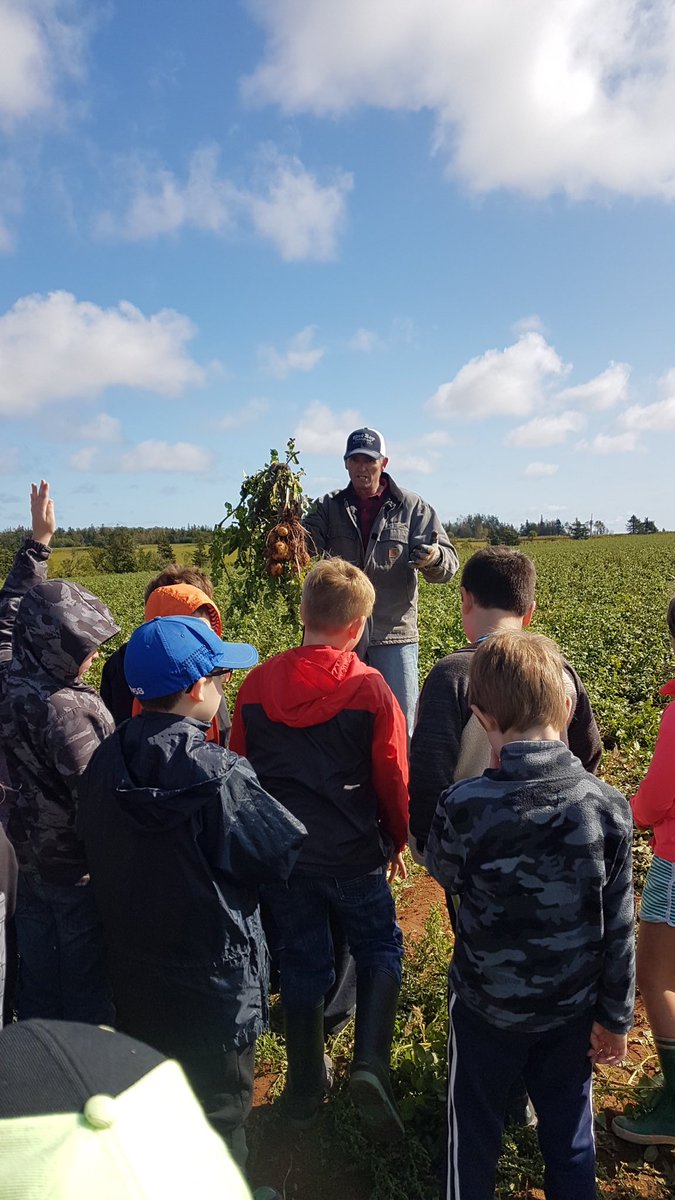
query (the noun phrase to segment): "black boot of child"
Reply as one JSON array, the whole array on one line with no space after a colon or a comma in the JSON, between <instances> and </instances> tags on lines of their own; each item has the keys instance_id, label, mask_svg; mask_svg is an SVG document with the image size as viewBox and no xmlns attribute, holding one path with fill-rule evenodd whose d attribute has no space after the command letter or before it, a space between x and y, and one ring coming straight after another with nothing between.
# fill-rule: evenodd
<instances>
[{"instance_id":1,"label":"black boot of child","mask_svg":"<svg viewBox=\"0 0 675 1200\"><path fill-rule=\"evenodd\" d=\"M330 1083L332 1064L324 1053L324 1004L312 1009L285 1009L284 1014L284 1024L287 1060L287 1079L281 1102L284 1115L290 1124L300 1130L310 1128L316 1120Z\"/></svg>"},{"instance_id":2,"label":"black boot of child","mask_svg":"<svg viewBox=\"0 0 675 1200\"><path fill-rule=\"evenodd\" d=\"M405 1132L397 1110L390 1082L390 1056L400 987L395 979L385 971L372 970L358 974L354 1054L350 1079L350 1091L354 1102L363 1117L366 1135L380 1142L398 1141Z\"/></svg>"}]
</instances>

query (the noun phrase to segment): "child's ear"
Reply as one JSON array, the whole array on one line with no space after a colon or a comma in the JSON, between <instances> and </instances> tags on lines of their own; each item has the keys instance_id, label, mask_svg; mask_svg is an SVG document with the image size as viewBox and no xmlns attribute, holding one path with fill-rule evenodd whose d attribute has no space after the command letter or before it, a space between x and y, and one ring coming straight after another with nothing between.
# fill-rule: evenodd
<instances>
[{"instance_id":1,"label":"child's ear","mask_svg":"<svg viewBox=\"0 0 675 1200\"><path fill-rule=\"evenodd\" d=\"M527 628L530 624L532 620L534 613L536 609L536 599L532 603L526 612L523 618L522 623L522 628Z\"/></svg>"},{"instance_id":2,"label":"child's ear","mask_svg":"<svg viewBox=\"0 0 675 1200\"><path fill-rule=\"evenodd\" d=\"M493 717L479 709L477 705L471 703L471 709L481 725L488 734L496 732L498 728L497 722Z\"/></svg>"},{"instance_id":3,"label":"child's ear","mask_svg":"<svg viewBox=\"0 0 675 1200\"><path fill-rule=\"evenodd\" d=\"M364 631L367 619L364 615L363 617L356 618L351 624L349 628L350 638L355 638L358 643Z\"/></svg>"},{"instance_id":4,"label":"child's ear","mask_svg":"<svg viewBox=\"0 0 675 1200\"><path fill-rule=\"evenodd\" d=\"M572 719L574 710L573 706L573 702L571 696L566 693L565 698L566 716L565 727L568 728Z\"/></svg>"},{"instance_id":5,"label":"child's ear","mask_svg":"<svg viewBox=\"0 0 675 1200\"><path fill-rule=\"evenodd\" d=\"M461 610L463 615L468 614L474 606L475 602L473 595L463 586L460 587L461 603Z\"/></svg>"},{"instance_id":6,"label":"child's ear","mask_svg":"<svg viewBox=\"0 0 675 1200\"><path fill-rule=\"evenodd\" d=\"M205 692L206 678L202 677L193 683L193 684L187 693L195 703L200 703L203 701Z\"/></svg>"}]
</instances>

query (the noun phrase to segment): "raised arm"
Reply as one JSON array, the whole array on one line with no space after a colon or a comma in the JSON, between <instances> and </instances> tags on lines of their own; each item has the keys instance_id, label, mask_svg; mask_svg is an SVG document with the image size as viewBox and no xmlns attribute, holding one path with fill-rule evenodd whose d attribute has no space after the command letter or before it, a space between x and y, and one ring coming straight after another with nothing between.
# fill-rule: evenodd
<instances>
[{"instance_id":1,"label":"raised arm","mask_svg":"<svg viewBox=\"0 0 675 1200\"><path fill-rule=\"evenodd\" d=\"M18 550L14 563L0 593L0 661L8 661L12 652L12 632L16 613L22 597L31 587L47 578L47 562L50 552L49 545L56 528L56 521L53 502L49 496L49 483L42 479L39 485L31 484L31 504L32 534L30 539L26 539Z\"/></svg>"},{"instance_id":2,"label":"raised arm","mask_svg":"<svg viewBox=\"0 0 675 1200\"><path fill-rule=\"evenodd\" d=\"M457 554L435 510L420 498L415 506L410 525L410 549L411 561L429 583L444 583L450 581L456 573L459 563Z\"/></svg>"}]
</instances>

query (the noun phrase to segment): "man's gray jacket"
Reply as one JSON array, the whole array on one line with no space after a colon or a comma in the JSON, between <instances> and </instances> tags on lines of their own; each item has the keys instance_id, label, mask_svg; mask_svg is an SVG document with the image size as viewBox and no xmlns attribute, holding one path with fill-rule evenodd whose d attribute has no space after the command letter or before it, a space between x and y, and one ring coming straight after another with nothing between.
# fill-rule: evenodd
<instances>
[{"instance_id":1,"label":"man's gray jacket","mask_svg":"<svg viewBox=\"0 0 675 1200\"><path fill-rule=\"evenodd\" d=\"M387 496L374 524L366 548L362 541L354 492L351 486L328 494L316 502L304 521L310 552L340 557L362 568L373 584L376 594L370 645L404 644L418 641L417 615L418 607L418 572L410 561L413 551L424 545L438 545L441 557L438 563L420 572L429 583L445 583L452 579L458 567L458 557L434 509L414 493L399 488L389 475L382 474L389 486Z\"/></svg>"}]
</instances>

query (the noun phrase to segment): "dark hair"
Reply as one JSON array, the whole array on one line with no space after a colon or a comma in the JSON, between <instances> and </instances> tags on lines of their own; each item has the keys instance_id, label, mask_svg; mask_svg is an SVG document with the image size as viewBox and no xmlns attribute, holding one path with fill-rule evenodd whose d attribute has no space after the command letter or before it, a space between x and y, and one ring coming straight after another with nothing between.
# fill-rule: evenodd
<instances>
[{"instance_id":1,"label":"dark hair","mask_svg":"<svg viewBox=\"0 0 675 1200\"><path fill-rule=\"evenodd\" d=\"M535 599L536 571L533 561L525 555L508 547L498 546L486 548L475 553L465 564L461 578L461 586L474 597L475 601L483 608L496 608L521 617L525 615Z\"/></svg>"},{"instance_id":2,"label":"dark hair","mask_svg":"<svg viewBox=\"0 0 675 1200\"><path fill-rule=\"evenodd\" d=\"M670 634L675 639L675 596L670 600L667 612L667 622Z\"/></svg>"},{"instance_id":3,"label":"dark hair","mask_svg":"<svg viewBox=\"0 0 675 1200\"><path fill-rule=\"evenodd\" d=\"M160 588L177 584L186 584L200 589L213 599L214 591L210 578L198 569L180 564L170 564L164 569L147 584L144 595L145 603L154 591Z\"/></svg>"},{"instance_id":4,"label":"dark hair","mask_svg":"<svg viewBox=\"0 0 675 1200\"><path fill-rule=\"evenodd\" d=\"M172 712L182 697L186 694L186 690L182 690L165 696L151 699L138 698L143 710L151 712Z\"/></svg>"}]
</instances>

